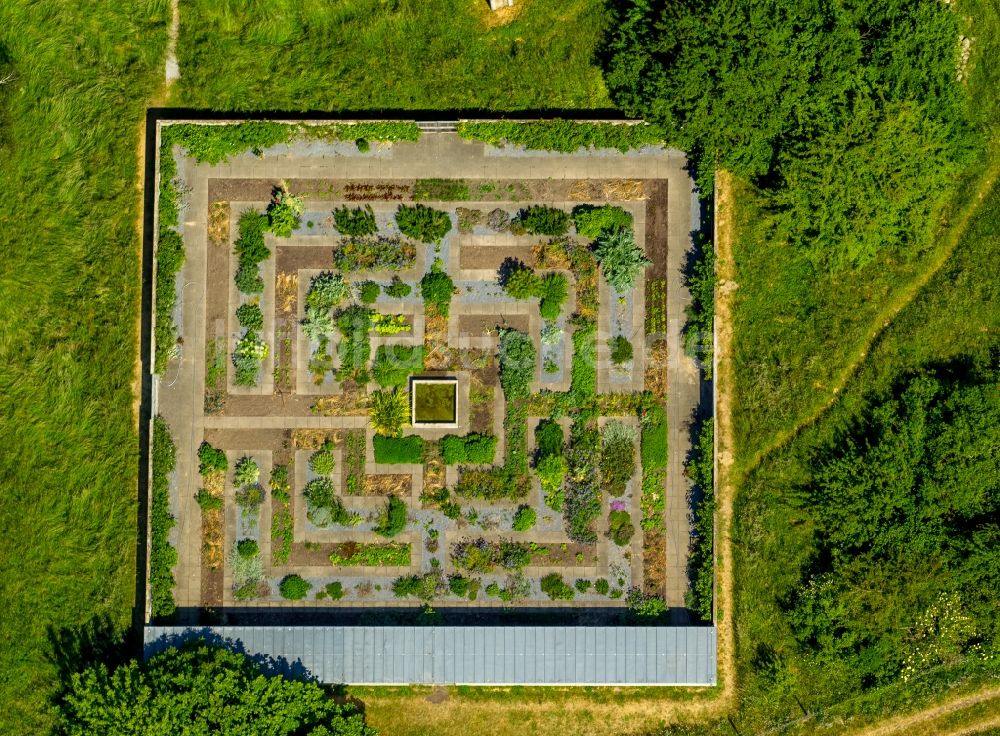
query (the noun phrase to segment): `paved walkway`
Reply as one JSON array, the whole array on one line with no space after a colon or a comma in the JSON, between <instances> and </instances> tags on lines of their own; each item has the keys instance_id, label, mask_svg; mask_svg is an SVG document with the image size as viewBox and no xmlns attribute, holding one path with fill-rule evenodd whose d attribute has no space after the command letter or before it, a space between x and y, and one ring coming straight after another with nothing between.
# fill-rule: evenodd
<instances>
[{"instance_id":1,"label":"paved walkway","mask_svg":"<svg viewBox=\"0 0 1000 736\"><path fill-rule=\"evenodd\" d=\"M672 608L683 607L687 588L688 484L683 474L683 463L689 448L689 420L698 402L699 386L697 366L682 354L680 334L690 296L683 287L681 271L690 242L692 182L684 170L685 158L678 151L643 151L624 155L595 152L570 155L503 152L479 142L465 141L450 133L425 134L420 143L379 147L374 156L348 152L344 146L283 146L267 151L264 159L248 154L237 156L231 162L212 167L181 161L180 172L190 190L181 218L187 255L181 277L183 354L158 384L158 410L171 426L180 456L171 505L179 521L171 536L180 556L175 570L177 606L191 612L201 604L201 514L194 497L200 484L195 453L206 428L340 428L365 426L365 417L204 417L205 298L209 288L233 288L228 284L206 284L208 178L321 179L411 179L424 177L502 179L666 179L670 196L668 242L661 245L668 248L669 387L670 453L666 496L667 564L667 604ZM640 389L643 373L639 365L634 375ZM601 387L622 391L628 384Z\"/></svg>"}]
</instances>

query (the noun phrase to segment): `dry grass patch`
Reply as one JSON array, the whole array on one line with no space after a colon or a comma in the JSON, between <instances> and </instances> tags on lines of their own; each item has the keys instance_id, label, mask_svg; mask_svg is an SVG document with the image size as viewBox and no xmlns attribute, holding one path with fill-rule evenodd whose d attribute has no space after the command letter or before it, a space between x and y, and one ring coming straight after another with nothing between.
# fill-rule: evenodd
<instances>
[{"instance_id":1,"label":"dry grass patch","mask_svg":"<svg viewBox=\"0 0 1000 736\"><path fill-rule=\"evenodd\" d=\"M209 242L214 246L220 247L228 245L230 229L230 202L218 201L212 203L209 208L208 229L208 234Z\"/></svg>"},{"instance_id":2,"label":"dry grass patch","mask_svg":"<svg viewBox=\"0 0 1000 736\"><path fill-rule=\"evenodd\" d=\"M666 398L668 387L667 378L668 352L667 341L657 341L650 348L646 363L644 380L646 390L650 391L658 398Z\"/></svg>"},{"instance_id":3,"label":"dry grass patch","mask_svg":"<svg viewBox=\"0 0 1000 736\"><path fill-rule=\"evenodd\" d=\"M408 496L411 492L412 484L412 476L407 474L387 474L383 475L369 475L364 477L364 496L383 496L394 495L400 497Z\"/></svg>"},{"instance_id":4,"label":"dry grass patch","mask_svg":"<svg viewBox=\"0 0 1000 736\"><path fill-rule=\"evenodd\" d=\"M282 272L277 275L276 290L276 302L280 311L285 314L294 314L296 307L298 291L298 272Z\"/></svg>"},{"instance_id":5,"label":"dry grass patch","mask_svg":"<svg viewBox=\"0 0 1000 736\"><path fill-rule=\"evenodd\" d=\"M311 407L314 413L323 416L364 416L368 415L367 396L362 392L351 391L339 395L320 398Z\"/></svg>"}]
</instances>

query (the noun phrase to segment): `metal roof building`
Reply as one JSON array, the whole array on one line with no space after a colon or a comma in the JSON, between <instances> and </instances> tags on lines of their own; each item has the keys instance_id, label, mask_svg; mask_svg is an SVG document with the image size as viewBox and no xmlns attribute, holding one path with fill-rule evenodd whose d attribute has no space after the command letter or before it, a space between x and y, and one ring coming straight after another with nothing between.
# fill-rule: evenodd
<instances>
[{"instance_id":1,"label":"metal roof building","mask_svg":"<svg viewBox=\"0 0 1000 736\"><path fill-rule=\"evenodd\" d=\"M261 626L176 627L148 626L145 630L146 657L186 639L202 637L252 656L272 671L310 675L322 682L367 685L383 684L490 685L654 685L707 686L716 685L716 627L512 626L328 626L265 627Z\"/></svg>"}]
</instances>

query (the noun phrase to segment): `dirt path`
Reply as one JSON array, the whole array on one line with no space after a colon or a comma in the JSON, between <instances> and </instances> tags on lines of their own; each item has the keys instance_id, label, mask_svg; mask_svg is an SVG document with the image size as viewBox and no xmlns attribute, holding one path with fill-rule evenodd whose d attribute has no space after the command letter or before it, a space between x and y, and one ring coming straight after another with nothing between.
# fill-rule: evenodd
<instances>
[{"instance_id":1,"label":"dirt path","mask_svg":"<svg viewBox=\"0 0 1000 736\"><path fill-rule=\"evenodd\" d=\"M720 709L734 707L736 702L736 682L734 614L734 568L732 546L732 520L736 481L733 470L735 448L732 417L732 394L734 383L732 360L733 331L732 322L732 298L738 286L734 279L733 243L735 236L733 217L732 180L728 172L719 171L716 176L715 203L715 239L718 285L716 297L714 367L716 450L715 467L717 510L715 523L716 575L715 597L718 650L718 671L722 694L719 705Z\"/></svg>"},{"instance_id":2,"label":"dirt path","mask_svg":"<svg viewBox=\"0 0 1000 736\"><path fill-rule=\"evenodd\" d=\"M857 372L872 348L906 306L912 303L922 290L950 259L981 203L1000 178L1000 158L986 170L980 181L975 197L962 211L945 236L944 243L927 268L916 278L894 296L873 321L874 327L861 346L856 350L853 358L841 371L833 383L833 388L827 400L810 415L785 432L779 433L771 443L757 452L743 470L746 474L758 467L766 457L784 447L817 421L834 405L840 393Z\"/></svg>"},{"instance_id":3,"label":"dirt path","mask_svg":"<svg viewBox=\"0 0 1000 736\"><path fill-rule=\"evenodd\" d=\"M993 725L1000 725L1000 717L990 714L987 718L976 723L953 727L933 722L945 717L987 702L1000 699L1000 687L992 687L969 695L965 695L920 711L891 719L876 727L868 725L847 733L853 736L894 736L898 734L955 734L953 735L979 733Z\"/></svg>"}]
</instances>

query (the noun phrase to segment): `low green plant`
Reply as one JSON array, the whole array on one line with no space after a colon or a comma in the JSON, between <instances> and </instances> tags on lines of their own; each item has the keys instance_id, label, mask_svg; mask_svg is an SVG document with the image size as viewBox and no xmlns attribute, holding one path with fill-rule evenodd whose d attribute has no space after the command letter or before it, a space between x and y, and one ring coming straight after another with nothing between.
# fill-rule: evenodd
<instances>
[{"instance_id":1,"label":"low green plant","mask_svg":"<svg viewBox=\"0 0 1000 736\"><path fill-rule=\"evenodd\" d=\"M616 366L622 366L632 361L633 357L633 345L627 338L622 335L618 335L608 340L611 361Z\"/></svg>"},{"instance_id":2,"label":"low green plant","mask_svg":"<svg viewBox=\"0 0 1000 736\"><path fill-rule=\"evenodd\" d=\"M257 483L260 478L260 468L256 461L251 457L247 456L242 456L235 465L233 483L237 488L251 485Z\"/></svg>"},{"instance_id":3,"label":"low green plant","mask_svg":"<svg viewBox=\"0 0 1000 736\"><path fill-rule=\"evenodd\" d=\"M336 318L336 326L344 338L337 347L340 364L338 375L341 380L352 379L360 383L367 383L371 348L369 335L372 326L373 310L360 305L354 305L341 311Z\"/></svg>"},{"instance_id":4,"label":"low green plant","mask_svg":"<svg viewBox=\"0 0 1000 736\"><path fill-rule=\"evenodd\" d=\"M382 289L387 296L394 298L404 298L410 295L412 291L412 287L408 284L402 281L398 276L394 276L391 282Z\"/></svg>"},{"instance_id":5,"label":"low green plant","mask_svg":"<svg viewBox=\"0 0 1000 736\"><path fill-rule=\"evenodd\" d=\"M405 386L410 375L420 372L423 368L423 346L380 345L376 353L376 357L372 370L372 375L375 381L384 387L399 386Z\"/></svg>"},{"instance_id":6,"label":"low green plant","mask_svg":"<svg viewBox=\"0 0 1000 736\"><path fill-rule=\"evenodd\" d=\"M374 454L375 462L385 464L419 464L423 462L424 448L424 438L414 435L402 437L389 437L376 434L373 438Z\"/></svg>"},{"instance_id":7,"label":"low green plant","mask_svg":"<svg viewBox=\"0 0 1000 736\"><path fill-rule=\"evenodd\" d=\"M418 201L463 201L469 199L470 193L468 183L462 179L451 179L430 178L416 180L413 189L413 200Z\"/></svg>"},{"instance_id":8,"label":"low green plant","mask_svg":"<svg viewBox=\"0 0 1000 736\"><path fill-rule=\"evenodd\" d=\"M391 538L403 531L408 523L408 514L406 504L395 496L388 496L386 505L380 513L376 524L373 529L375 533Z\"/></svg>"},{"instance_id":9,"label":"low green plant","mask_svg":"<svg viewBox=\"0 0 1000 736\"><path fill-rule=\"evenodd\" d=\"M330 555L331 565L349 567L405 567L411 565L411 548L409 544L395 542L387 543L373 543L361 544L349 542L339 545L338 549Z\"/></svg>"},{"instance_id":10,"label":"low green plant","mask_svg":"<svg viewBox=\"0 0 1000 736\"><path fill-rule=\"evenodd\" d=\"M295 229L301 225L301 216L304 210L303 200L300 196L294 195L289 191L286 183L282 182L280 187L276 187L272 193L272 198L267 210L269 228L274 235L281 237L289 237Z\"/></svg>"},{"instance_id":11,"label":"low green plant","mask_svg":"<svg viewBox=\"0 0 1000 736\"><path fill-rule=\"evenodd\" d=\"M701 422L698 428L698 441L686 466L686 472L700 491L700 499L694 507L694 538L688 564L691 583L687 603L688 607L696 612L702 620L712 621L714 582L714 518L716 507L714 492L714 420L710 418ZM843 477L850 478L857 477L852 473Z\"/></svg>"},{"instance_id":12,"label":"low green plant","mask_svg":"<svg viewBox=\"0 0 1000 736\"><path fill-rule=\"evenodd\" d=\"M626 602L629 609L634 615L645 618L653 618L658 617L666 613L667 607L664 599L660 596L645 594L639 587L633 587L628 590L626 597Z\"/></svg>"},{"instance_id":13,"label":"low green plant","mask_svg":"<svg viewBox=\"0 0 1000 736\"><path fill-rule=\"evenodd\" d=\"M577 205L572 212L572 216L577 233L584 237L594 239L604 232L617 228L631 230L633 226L633 215L621 207L613 205L596 206L592 205Z\"/></svg>"},{"instance_id":14,"label":"low green plant","mask_svg":"<svg viewBox=\"0 0 1000 736\"><path fill-rule=\"evenodd\" d=\"M525 122L503 121L479 122L463 122L458 125L458 135L464 138L483 141L495 145L513 144L532 149L570 153L582 148L610 148L624 152L647 145L662 144L666 139L666 131L658 125L645 124L591 123L568 120L546 120Z\"/></svg>"},{"instance_id":15,"label":"low green plant","mask_svg":"<svg viewBox=\"0 0 1000 736\"><path fill-rule=\"evenodd\" d=\"M279 584L279 590L282 597L287 600L303 600L314 586L297 574L291 574L284 577Z\"/></svg>"},{"instance_id":16,"label":"low green plant","mask_svg":"<svg viewBox=\"0 0 1000 736\"><path fill-rule=\"evenodd\" d=\"M220 497L212 495L206 488L200 488L195 495L195 499L198 504L201 511L206 512L222 509L224 505L224 499Z\"/></svg>"},{"instance_id":17,"label":"low green plant","mask_svg":"<svg viewBox=\"0 0 1000 736\"><path fill-rule=\"evenodd\" d=\"M647 259L642 248L635 241L632 230L623 228L614 228L602 232L595 241L594 251L606 281L619 294L624 295L634 287L635 279L646 267L653 264Z\"/></svg>"},{"instance_id":18,"label":"low green plant","mask_svg":"<svg viewBox=\"0 0 1000 736\"><path fill-rule=\"evenodd\" d=\"M691 302L685 310L686 320L684 327L685 347L688 353L698 359L706 379L712 379L713 363L715 298L716 277L715 270L715 254L713 246L706 238L700 238L700 256L693 264L689 272L685 277L685 282L691 294Z\"/></svg>"},{"instance_id":19,"label":"low green plant","mask_svg":"<svg viewBox=\"0 0 1000 736\"><path fill-rule=\"evenodd\" d=\"M546 320L554 320L558 318L562 307L568 297L568 281L565 274L553 272L547 274L541 278L538 289L538 294L540 298L539 308L541 317Z\"/></svg>"},{"instance_id":20,"label":"low green plant","mask_svg":"<svg viewBox=\"0 0 1000 736\"><path fill-rule=\"evenodd\" d=\"M327 597L334 601L340 600L344 597L345 593L342 582L340 581L334 581L329 583L325 586L323 591Z\"/></svg>"},{"instance_id":21,"label":"low green plant","mask_svg":"<svg viewBox=\"0 0 1000 736\"><path fill-rule=\"evenodd\" d=\"M177 299L177 275L183 265L184 257L184 246L182 237L173 230L162 230L159 236L156 252L155 333L155 364L158 374L163 372L177 343L177 328L173 318L173 312Z\"/></svg>"},{"instance_id":22,"label":"low green plant","mask_svg":"<svg viewBox=\"0 0 1000 736\"><path fill-rule=\"evenodd\" d=\"M259 305L255 302L249 302L239 306L236 311L236 317L241 327L248 330L259 330L263 329L264 321L263 313Z\"/></svg>"},{"instance_id":23,"label":"low green plant","mask_svg":"<svg viewBox=\"0 0 1000 736\"><path fill-rule=\"evenodd\" d=\"M536 426L534 433L535 439L536 453L539 458L553 455L557 455L561 456L563 451L564 435L563 430L559 423L551 419L542 419Z\"/></svg>"},{"instance_id":24,"label":"low green plant","mask_svg":"<svg viewBox=\"0 0 1000 736\"><path fill-rule=\"evenodd\" d=\"M149 579L152 615L157 619L164 619L173 615L176 609L173 593L174 581L172 570L177 560L177 551L169 544L169 532L177 522L170 512L170 476L176 465L176 447L170 434L170 428L163 419L158 416L154 419L151 454L152 458L150 528L150 566Z\"/></svg>"},{"instance_id":25,"label":"low green plant","mask_svg":"<svg viewBox=\"0 0 1000 736\"><path fill-rule=\"evenodd\" d=\"M408 394L396 387L390 389L374 391L369 396L369 420L374 431L378 434L393 437L401 436L403 427L409 422L410 406Z\"/></svg>"},{"instance_id":26,"label":"low green plant","mask_svg":"<svg viewBox=\"0 0 1000 736\"><path fill-rule=\"evenodd\" d=\"M597 360L596 323L592 321L579 322L576 329L573 333L572 340L574 349L571 373L571 387L570 391L574 404L579 407L588 405L596 397L597 381Z\"/></svg>"},{"instance_id":27,"label":"low green plant","mask_svg":"<svg viewBox=\"0 0 1000 736\"><path fill-rule=\"evenodd\" d=\"M397 237L381 236L353 236L344 238L334 249L334 265L345 272L362 271L396 271L408 268L414 263L416 255L416 246Z\"/></svg>"},{"instance_id":28,"label":"low green plant","mask_svg":"<svg viewBox=\"0 0 1000 736\"><path fill-rule=\"evenodd\" d=\"M334 445L333 441L327 440L323 445L312 454L309 459L309 467L312 472L321 476L328 476L332 474L335 468Z\"/></svg>"},{"instance_id":29,"label":"low green plant","mask_svg":"<svg viewBox=\"0 0 1000 736\"><path fill-rule=\"evenodd\" d=\"M370 205L351 209L345 205L333 211L334 225L339 233L349 236L364 236L377 234L378 228L374 213Z\"/></svg>"},{"instance_id":30,"label":"low green plant","mask_svg":"<svg viewBox=\"0 0 1000 736\"><path fill-rule=\"evenodd\" d=\"M457 574L449 577L448 584L450 592L456 596L464 598L470 593L470 578Z\"/></svg>"},{"instance_id":31,"label":"low green plant","mask_svg":"<svg viewBox=\"0 0 1000 736\"><path fill-rule=\"evenodd\" d=\"M608 535L615 544L619 546L626 546L630 542L635 530L629 512L614 510L609 513L609 530Z\"/></svg>"},{"instance_id":32,"label":"low green plant","mask_svg":"<svg viewBox=\"0 0 1000 736\"><path fill-rule=\"evenodd\" d=\"M614 419L605 425L602 435L600 462L601 478L611 496L621 496L625 491L626 484L632 477L635 471L635 447L636 432L634 428Z\"/></svg>"},{"instance_id":33,"label":"low green plant","mask_svg":"<svg viewBox=\"0 0 1000 736\"><path fill-rule=\"evenodd\" d=\"M514 299L527 299L539 296L541 281L532 269L519 261L516 261L512 264L505 264L505 272L503 278L503 286L506 293Z\"/></svg>"},{"instance_id":34,"label":"low green plant","mask_svg":"<svg viewBox=\"0 0 1000 736\"><path fill-rule=\"evenodd\" d=\"M426 307L441 316L445 317L449 316L451 299L456 290L453 281L444 269L443 261L435 257L431 270L424 275L420 283L422 297Z\"/></svg>"},{"instance_id":35,"label":"low green plant","mask_svg":"<svg viewBox=\"0 0 1000 736\"><path fill-rule=\"evenodd\" d=\"M559 512L563 510L565 500L563 485L568 469L567 460L561 455L544 455L537 461L535 471L539 478L546 505L553 510Z\"/></svg>"},{"instance_id":36,"label":"low green plant","mask_svg":"<svg viewBox=\"0 0 1000 736\"><path fill-rule=\"evenodd\" d=\"M254 330L247 330L237 343L232 355L232 361L234 368L234 384L241 386L256 386L261 366L269 353L269 347Z\"/></svg>"},{"instance_id":37,"label":"low green plant","mask_svg":"<svg viewBox=\"0 0 1000 736\"><path fill-rule=\"evenodd\" d=\"M574 587L579 593L584 594L588 592L592 586L592 581L585 579L577 579L574 583Z\"/></svg>"},{"instance_id":38,"label":"low green plant","mask_svg":"<svg viewBox=\"0 0 1000 736\"><path fill-rule=\"evenodd\" d=\"M228 469L228 461L224 450L215 448L206 441L203 441L198 450L199 468L199 474L203 476L213 472L226 472Z\"/></svg>"},{"instance_id":39,"label":"low green plant","mask_svg":"<svg viewBox=\"0 0 1000 736\"><path fill-rule=\"evenodd\" d=\"M372 304L376 302L381 290L379 285L373 281L364 281L358 285L359 300L364 304Z\"/></svg>"},{"instance_id":40,"label":"low green plant","mask_svg":"<svg viewBox=\"0 0 1000 736\"><path fill-rule=\"evenodd\" d=\"M307 313L309 309L321 310L325 312L337 306L350 295L350 286L343 278L341 274L331 271L324 271L312 278L306 297Z\"/></svg>"},{"instance_id":41,"label":"low green plant","mask_svg":"<svg viewBox=\"0 0 1000 736\"><path fill-rule=\"evenodd\" d=\"M513 517L512 528L514 531L521 532L529 530L535 526L537 519L536 511L531 506L523 505L518 507Z\"/></svg>"},{"instance_id":42,"label":"low green plant","mask_svg":"<svg viewBox=\"0 0 1000 736\"><path fill-rule=\"evenodd\" d=\"M504 329L500 331L499 350L499 379L504 395L508 402L518 399L527 398L530 393L530 383L534 379L536 360L536 351L533 340L524 333L511 329Z\"/></svg>"},{"instance_id":43,"label":"low green plant","mask_svg":"<svg viewBox=\"0 0 1000 736\"><path fill-rule=\"evenodd\" d=\"M565 234L569 231L570 216L563 210L542 205L534 205L519 212L517 218L525 231L532 234L552 236L560 236Z\"/></svg>"},{"instance_id":44,"label":"low green plant","mask_svg":"<svg viewBox=\"0 0 1000 736\"><path fill-rule=\"evenodd\" d=\"M337 496L333 482L329 477L319 477L308 482L305 487L303 493L307 503L307 519L317 527L324 528L331 526L353 526L361 521L360 515L350 512L345 508L341 499Z\"/></svg>"},{"instance_id":45,"label":"low green plant","mask_svg":"<svg viewBox=\"0 0 1000 736\"><path fill-rule=\"evenodd\" d=\"M400 205L396 212L395 219L400 231L406 236L425 243L439 243L451 229L452 225L450 218L447 213L419 204L412 206Z\"/></svg>"},{"instance_id":46,"label":"low green plant","mask_svg":"<svg viewBox=\"0 0 1000 736\"><path fill-rule=\"evenodd\" d=\"M238 237L234 244L234 250L238 258L238 263L235 279L238 290L246 294L258 294L264 291L264 284L260 274L259 264L271 255L264 241L264 232L267 227L267 216L253 209L247 209L241 213L238 223Z\"/></svg>"},{"instance_id":47,"label":"low green plant","mask_svg":"<svg viewBox=\"0 0 1000 736\"><path fill-rule=\"evenodd\" d=\"M551 573L541 578L541 590L552 600L572 600L575 596L574 588L567 584L559 573Z\"/></svg>"},{"instance_id":48,"label":"low green plant","mask_svg":"<svg viewBox=\"0 0 1000 736\"><path fill-rule=\"evenodd\" d=\"M596 592L601 595L607 595L609 591L610 587L609 583L605 578L601 578L595 581L594 587Z\"/></svg>"},{"instance_id":49,"label":"low green plant","mask_svg":"<svg viewBox=\"0 0 1000 736\"><path fill-rule=\"evenodd\" d=\"M491 435L472 433L464 436L446 435L440 441L443 462L447 465L462 464L490 464L494 461L497 438Z\"/></svg>"}]
</instances>

